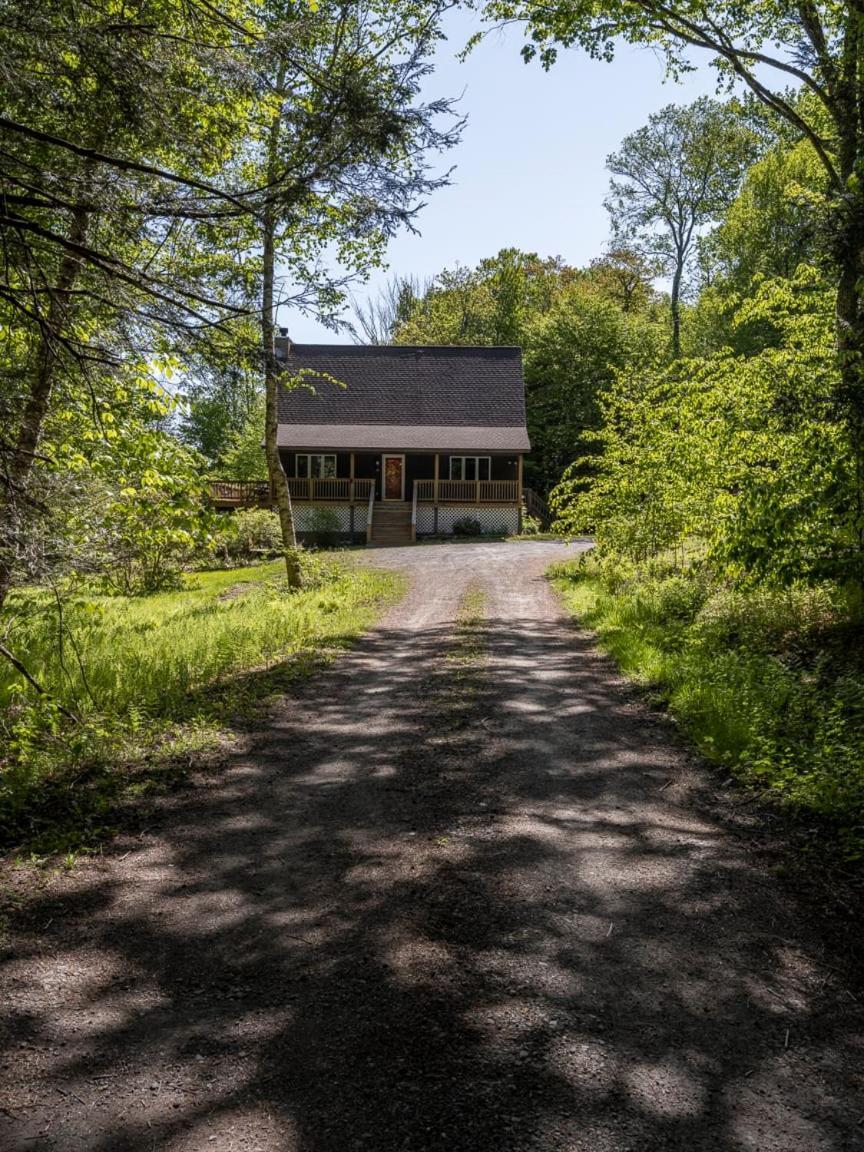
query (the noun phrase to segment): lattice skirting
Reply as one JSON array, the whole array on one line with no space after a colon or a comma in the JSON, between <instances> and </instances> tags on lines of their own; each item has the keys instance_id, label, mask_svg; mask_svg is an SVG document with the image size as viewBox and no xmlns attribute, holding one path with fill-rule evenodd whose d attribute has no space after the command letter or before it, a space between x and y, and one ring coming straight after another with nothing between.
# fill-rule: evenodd
<instances>
[{"instance_id":1,"label":"lattice skirting","mask_svg":"<svg viewBox=\"0 0 864 1152\"><path fill-rule=\"evenodd\" d=\"M351 505L339 504L304 504L294 503L293 508L295 531L301 536L333 532L340 536L350 537L352 533ZM355 505L353 509L353 535L365 537L368 509L367 505Z\"/></svg>"},{"instance_id":2,"label":"lattice skirting","mask_svg":"<svg viewBox=\"0 0 864 1152\"><path fill-rule=\"evenodd\" d=\"M478 521L483 534L504 535L513 534L519 531L519 509L512 505L499 506L486 504L461 506L455 505L438 507L437 526L436 530L434 506L420 504L417 509L417 535L452 535L454 523L467 518Z\"/></svg>"}]
</instances>

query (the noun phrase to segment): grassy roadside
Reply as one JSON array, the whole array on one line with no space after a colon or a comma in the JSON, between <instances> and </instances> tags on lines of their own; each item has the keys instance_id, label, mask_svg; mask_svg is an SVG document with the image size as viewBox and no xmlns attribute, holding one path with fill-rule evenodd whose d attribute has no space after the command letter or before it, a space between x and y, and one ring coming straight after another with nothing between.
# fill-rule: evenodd
<instances>
[{"instance_id":1,"label":"grassy roadside","mask_svg":"<svg viewBox=\"0 0 864 1152\"><path fill-rule=\"evenodd\" d=\"M464 766L466 747L480 741L475 752L480 756L484 730L477 728L478 709L486 686L485 670L488 641L487 602L483 588L471 582L460 598L453 629L446 651L435 673L428 702L430 724L434 727L436 746L454 744L460 765ZM466 778L464 787L470 787Z\"/></svg>"},{"instance_id":2,"label":"grassy roadside","mask_svg":"<svg viewBox=\"0 0 864 1152\"><path fill-rule=\"evenodd\" d=\"M400 576L311 555L304 557L304 589L290 593L283 582L281 563L189 575L180 590L140 598L78 594L64 601L60 618L55 599L41 589L12 596L3 623L17 652L25 654L28 669L47 692L39 699L10 666L0 667L0 849L38 855L80 851L105 839L143 798L175 785L191 767L224 746L236 730L248 725L271 697L317 669L358 637L403 590ZM59 706L73 713L78 722L71 722Z\"/></svg>"},{"instance_id":3,"label":"grassy roadside","mask_svg":"<svg viewBox=\"0 0 864 1152\"><path fill-rule=\"evenodd\" d=\"M452 712L464 718L470 716L480 690L481 683L480 672L486 656L486 596L481 587L471 583L465 591L458 606L452 646L446 657L448 672L447 676L446 705Z\"/></svg>"},{"instance_id":4,"label":"grassy roadside","mask_svg":"<svg viewBox=\"0 0 864 1152\"><path fill-rule=\"evenodd\" d=\"M556 566L550 575L572 613L596 633L600 643L627 675L665 705L702 753L732 773L765 802L786 813L806 831L797 848L859 873L864 860L864 679L860 627L852 625L836 595L829 589L799 588L743 591L717 586L701 571L628 575L610 580L595 561Z\"/></svg>"}]
</instances>

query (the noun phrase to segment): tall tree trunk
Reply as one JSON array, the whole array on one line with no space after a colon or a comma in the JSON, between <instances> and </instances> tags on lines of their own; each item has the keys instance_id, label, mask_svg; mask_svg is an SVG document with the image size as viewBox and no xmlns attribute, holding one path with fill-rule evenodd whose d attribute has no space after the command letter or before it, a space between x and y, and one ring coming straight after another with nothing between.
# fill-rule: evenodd
<instances>
[{"instance_id":1,"label":"tall tree trunk","mask_svg":"<svg viewBox=\"0 0 864 1152\"><path fill-rule=\"evenodd\" d=\"M680 358L681 352L680 325L680 296L684 265L683 257L677 256L672 282L670 300L670 304L672 327L672 353L674 360Z\"/></svg>"},{"instance_id":2,"label":"tall tree trunk","mask_svg":"<svg viewBox=\"0 0 864 1152\"><path fill-rule=\"evenodd\" d=\"M70 296L79 273L79 260L69 252L61 261L44 324L38 336L34 371L30 381L28 396L7 466L4 489L0 489L0 541L6 541L6 547L0 551L0 611L10 591L14 570L15 558L12 544L21 514L28 501L32 472L56 380L59 361L59 340L68 329ZM77 209L72 216L68 237L71 242L81 245L86 239L90 215L83 209Z\"/></svg>"},{"instance_id":3,"label":"tall tree trunk","mask_svg":"<svg viewBox=\"0 0 864 1152\"><path fill-rule=\"evenodd\" d=\"M299 587L301 582L299 561L289 485L280 460L278 448L278 398L281 385L279 367L275 351L275 301L274 294L276 213L273 206L269 203L263 213L263 280L261 310L261 324L265 385L265 449L270 487L275 499L280 522L288 586L294 588ZM277 112L271 125L268 152L268 180L275 184L281 112Z\"/></svg>"}]
</instances>

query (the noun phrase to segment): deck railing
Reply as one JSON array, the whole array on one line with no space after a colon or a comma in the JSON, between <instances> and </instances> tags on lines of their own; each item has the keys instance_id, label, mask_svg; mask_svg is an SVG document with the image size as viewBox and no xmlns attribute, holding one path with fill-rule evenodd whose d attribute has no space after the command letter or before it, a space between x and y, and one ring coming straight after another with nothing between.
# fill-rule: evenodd
<instances>
[{"instance_id":1,"label":"deck railing","mask_svg":"<svg viewBox=\"0 0 864 1152\"><path fill-rule=\"evenodd\" d=\"M467 504L486 503L518 503L518 481L502 480L478 481L442 480L417 480L414 485L418 501L422 503L436 502L440 504L453 503Z\"/></svg>"},{"instance_id":2,"label":"deck railing","mask_svg":"<svg viewBox=\"0 0 864 1152\"><path fill-rule=\"evenodd\" d=\"M292 500L303 502L334 502L363 503L367 501L375 483L373 479L324 478L297 478L289 477L288 482Z\"/></svg>"},{"instance_id":3,"label":"deck railing","mask_svg":"<svg viewBox=\"0 0 864 1152\"><path fill-rule=\"evenodd\" d=\"M462 504L478 504L487 503L518 504L519 494L517 482L508 480L476 481L437 480L416 480L414 486L417 503ZM374 493L375 483L374 479L324 478L302 478L288 477L288 484L292 501L328 503L366 503ZM217 481L210 484L210 500L217 507L268 507L272 502L268 482L247 483L226 481Z\"/></svg>"},{"instance_id":4,"label":"deck railing","mask_svg":"<svg viewBox=\"0 0 864 1152\"><path fill-rule=\"evenodd\" d=\"M270 487L268 481L254 482L214 481L209 485L209 494L211 503L218 508L268 507L270 503Z\"/></svg>"},{"instance_id":5,"label":"deck railing","mask_svg":"<svg viewBox=\"0 0 864 1152\"><path fill-rule=\"evenodd\" d=\"M369 489L367 513L366 532L366 537L367 543L371 543L373 530L373 521L375 497L375 487L373 483Z\"/></svg>"},{"instance_id":6,"label":"deck railing","mask_svg":"<svg viewBox=\"0 0 864 1152\"><path fill-rule=\"evenodd\" d=\"M523 487L523 506L526 513L533 518L539 521L543 530L548 528L552 518L548 506L534 490L528 487Z\"/></svg>"}]
</instances>

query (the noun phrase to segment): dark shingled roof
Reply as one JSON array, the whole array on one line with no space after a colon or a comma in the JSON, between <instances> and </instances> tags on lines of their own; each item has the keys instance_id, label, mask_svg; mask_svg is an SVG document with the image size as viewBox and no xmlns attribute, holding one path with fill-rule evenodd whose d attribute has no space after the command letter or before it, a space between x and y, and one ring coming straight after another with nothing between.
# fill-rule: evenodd
<instances>
[{"instance_id":1,"label":"dark shingled roof","mask_svg":"<svg viewBox=\"0 0 864 1152\"><path fill-rule=\"evenodd\" d=\"M300 373L315 388L280 389L279 442L282 447L355 447L435 449L473 448L494 451L528 451L529 445L526 428L521 351L518 347L295 345L280 339L276 345L287 373ZM347 387L343 387L321 378L321 373L333 377Z\"/></svg>"}]
</instances>

